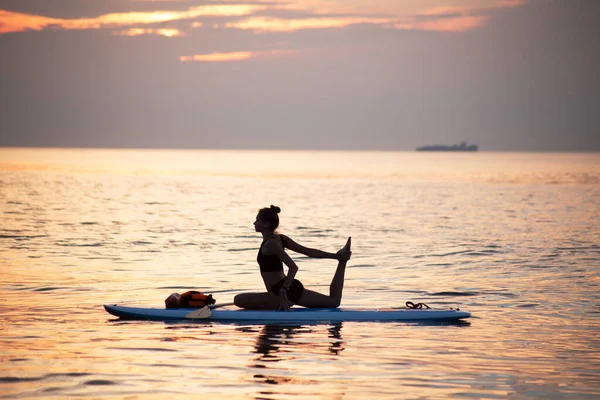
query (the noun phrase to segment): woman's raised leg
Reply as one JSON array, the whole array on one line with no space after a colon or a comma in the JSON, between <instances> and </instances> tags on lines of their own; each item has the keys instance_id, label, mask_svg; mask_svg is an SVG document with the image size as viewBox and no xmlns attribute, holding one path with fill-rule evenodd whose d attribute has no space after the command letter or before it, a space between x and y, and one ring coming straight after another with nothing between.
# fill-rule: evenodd
<instances>
[{"instance_id":1,"label":"woman's raised leg","mask_svg":"<svg viewBox=\"0 0 600 400\"><path fill-rule=\"evenodd\" d=\"M342 297L344 282L346 265L351 253L351 238L348 238L346 245L341 249L342 255L333 278L330 285L330 292L329 297L320 293L305 289L297 304L304 307L313 308L336 308L340 305Z\"/></svg>"}]
</instances>

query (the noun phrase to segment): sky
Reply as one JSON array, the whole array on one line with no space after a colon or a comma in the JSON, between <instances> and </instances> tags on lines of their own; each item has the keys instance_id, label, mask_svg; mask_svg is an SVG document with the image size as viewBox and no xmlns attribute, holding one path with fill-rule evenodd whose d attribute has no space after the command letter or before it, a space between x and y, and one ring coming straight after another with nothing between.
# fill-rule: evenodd
<instances>
[{"instance_id":1,"label":"sky","mask_svg":"<svg viewBox=\"0 0 600 400\"><path fill-rule=\"evenodd\" d=\"M0 0L0 146L77 147L373 150L410 150L425 144L477 143L483 151L600 151L600 0L219 0Z\"/></svg>"}]
</instances>

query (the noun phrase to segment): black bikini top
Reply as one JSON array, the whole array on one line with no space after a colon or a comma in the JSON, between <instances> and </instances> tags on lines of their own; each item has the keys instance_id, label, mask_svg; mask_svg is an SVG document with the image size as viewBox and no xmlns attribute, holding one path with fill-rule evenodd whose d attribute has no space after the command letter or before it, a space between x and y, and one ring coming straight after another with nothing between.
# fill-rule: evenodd
<instances>
[{"instance_id":1,"label":"black bikini top","mask_svg":"<svg viewBox=\"0 0 600 400\"><path fill-rule=\"evenodd\" d=\"M258 252L257 259L261 272L283 272L283 263L281 259L276 255L266 255L261 252L264 243L270 239L276 237L275 235L265 238ZM281 242L283 248L285 249L285 235L279 235Z\"/></svg>"}]
</instances>

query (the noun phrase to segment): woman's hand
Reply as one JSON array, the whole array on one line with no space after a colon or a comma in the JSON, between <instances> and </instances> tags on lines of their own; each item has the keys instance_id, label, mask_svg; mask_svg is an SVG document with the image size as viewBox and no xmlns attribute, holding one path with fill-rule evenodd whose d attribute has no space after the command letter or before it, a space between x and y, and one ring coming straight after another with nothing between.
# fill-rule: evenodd
<instances>
[{"instance_id":1,"label":"woman's hand","mask_svg":"<svg viewBox=\"0 0 600 400\"><path fill-rule=\"evenodd\" d=\"M289 310L293 304L292 303L288 298L287 295L287 291L288 291L286 287L282 287L279 292L279 296L281 300L280 304L278 308L278 311L289 311Z\"/></svg>"},{"instance_id":2,"label":"woman's hand","mask_svg":"<svg viewBox=\"0 0 600 400\"><path fill-rule=\"evenodd\" d=\"M351 257L352 253L351 251L346 249L347 248L343 248L336 253L336 259L339 261L348 261Z\"/></svg>"}]
</instances>

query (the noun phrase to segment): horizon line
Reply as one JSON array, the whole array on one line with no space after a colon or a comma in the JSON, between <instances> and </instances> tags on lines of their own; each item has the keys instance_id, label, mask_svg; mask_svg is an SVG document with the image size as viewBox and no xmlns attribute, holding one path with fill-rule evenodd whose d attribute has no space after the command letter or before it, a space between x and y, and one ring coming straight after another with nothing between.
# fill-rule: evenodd
<instances>
[{"instance_id":1,"label":"horizon line","mask_svg":"<svg viewBox=\"0 0 600 400\"><path fill-rule=\"evenodd\" d=\"M362 149L294 148L235 148L191 147L130 147L126 146L120 147L87 146L83 147L80 146L66 147L50 145L46 146L0 145L0 149L4 149L8 150L13 149L64 150L126 150L149 151L266 151L281 152L285 151L294 152L406 152L423 153L427 154L432 153L468 154L487 153L600 153L600 149L573 150L546 150L542 149L536 150L529 150L525 149L517 150L495 150L493 149L464 152L458 151L433 151L419 152L414 149Z\"/></svg>"}]
</instances>

